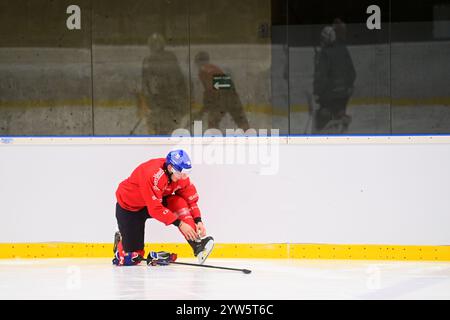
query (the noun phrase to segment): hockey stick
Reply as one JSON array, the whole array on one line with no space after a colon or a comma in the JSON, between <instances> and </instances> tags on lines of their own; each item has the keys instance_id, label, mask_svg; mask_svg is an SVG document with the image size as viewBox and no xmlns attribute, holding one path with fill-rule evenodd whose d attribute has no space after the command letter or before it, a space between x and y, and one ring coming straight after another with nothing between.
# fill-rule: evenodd
<instances>
[{"instance_id":1,"label":"hockey stick","mask_svg":"<svg viewBox=\"0 0 450 320\"><path fill-rule=\"evenodd\" d=\"M134 135L135 131L139 126L143 120L143 118L140 118L139 121L138 121L130 132L130 135Z\"/></svg>"},{"instance_id":2,"label":"hockey stick","mask_svg":"<svg viewBox=\"0 0 450 320\"><path fill-rule=\"evenodd\" d=\"M251 272L251 270L245 269L241 269L225 267L221 267L209 265L205 265L189 263L177 262L170 262L171 264L175 264L192 266L210 268L221 269L225 270L240 271L246 274L250 274Z\"/></svg>"},{"instance_id":3,"label":"hockey stick","mask_svg":"<svg viewBox=\"0 0 450 320\"><path fill-rule=\"evenodd\" d=\"M242 272L246 274L250 274L251 272L251 270L245 269L239 269L235 268L223 267L208 265L203 265L191 263L188 263L171 261L170 264L175 264L192 266L199 267L211 268L218 269L227 270L238 271ZM148 265L149 263L149 262L148 258L144 258L142 256L140 261L145 261Z\"/></svg>"},{"instance_id":4,"label":"hockey stick","mask_svg":"<svg viewBox=\"0 0 450 320\"><path fill-rule=\"evenodd\" d=\"M307 91L304 91L307 103L308 111L308 118L303 134L307 134L308 132L313 133L314 127L315 107L313 102L313 98L311 94ZM311 131L309 128L311 124Z\"/></svg>"},{"instance_id":5,"label":"hockey stick","mask_svg":"<svg viewBox=\"0 0 450 320\"><path fill-rule=\"evenodd\" d=\"M145 110L149 109L147 107L147 105L144 96L142 93L136 90L134 93L136 97L137 102L137 106L139 113L142 112L142 114L140 115L138 120L130 132L130 135L134 135L134 134L136 130L140 125L144 119L146 117L144 116Z\"/></svg>"}]
</instances>

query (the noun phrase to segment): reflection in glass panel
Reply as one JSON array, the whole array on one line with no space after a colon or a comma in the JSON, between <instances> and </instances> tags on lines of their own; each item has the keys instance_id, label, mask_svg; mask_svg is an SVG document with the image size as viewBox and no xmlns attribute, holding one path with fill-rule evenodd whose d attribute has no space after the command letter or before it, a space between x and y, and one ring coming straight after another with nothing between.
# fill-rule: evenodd
<instances>
[{"instance_id":1,"label":"reflection in glass panel","mask_svg":"<svg viewBox=\"0 0 450 320\"><path fill-rule=\"evenodd\" d=\"M289 68L290 120L290 134L334 134L357 133L388 133L390 128L389 91L389 20L389 0L374 1L328 0L319 0L315 1L288 1ZM366 10L373 5L377 5L381 11L381 29L369 29L366 22L370 15Z\"/></svg>"},{"instance_id":2,"label":"reflection in glass panel","mask_svg":"<svg viewBox=\"0 0 450 320\"><path fill-rule=\"evenodd\" d=\"M189 128L190 118L188 76L189 72L188 55L188 1L141 0L130 3L121 1L100 0L94 2L94 33L93 54L95 135L170 135L174 129Z\"/></svg>"},{"instance_id":3,"label":"reflection in glass panel","mask_svg":"<svg viewBox=\"0 0 450 320\"><path fill-rule=\"evenodd\" d=\"M91 77L90 26L90 0L76 1L81 13L80 29L69 30L66 23L70 16L66 10L74 1L28 0L1 0L0 6L0 135L29 135L33 136L50 135L92 135ZM76 28L78 23L74 22Z\"/></svg>"},{"instance_id":4,"label":"reflection in glass panel","mask_svg":"<svg viewBox=\"0 0 450 320\"><path fill-rule=\"evenodd\" d=\"M273 120L273 128L280 128L280 134L285 135L289 135L289 66L288 43L288 28L287 23L288 19L287 6L288 0L272 0L271 17L272 22L271 31L271 41L272 45L271 56L272 61L271 66L271 96Z\"/></svg>"},{"instance_id":5,"label":"reflection in glass panel","mask_svg":"<svg viewBox=\"0 0 450 320\"><path fill-rule=\"evenodd\" d=\"M404 7L400 1L378 0L325 0L307 1L285 0L191 0L187 1L137 0L128 3L118 0L81 0L76 3L81 11L80 29L71 30L66 26L70 16L66 11L73 3L68 0L3 0L0 4L0 135L169 135L177 128L193 129L194 120L202 120L202 132L208 128L227 129L261 129L278 128L281 134L404 133L450 133L450 115L448 85L450 77L450 2L440 0L417 0ZM380 9L381 20L380 29L367 27L374 12L368 8L375 5Z\"/></svg>"},{"instance_id":6,"label":"reflection in glass panel","mask_svg":"<svg viewBox=\"0 0 450 320\"><path fill-rule=\"evenodd\" d=\"M270 18L271 6L270 0L192 0L190 10L190 36L192 121L202 121L202 129L218 129L225 135L225 129L272 128L272 110L270 93L271 63Z\"/></svg>"},{"instance_id":7,"label":"reflection in glass panel","mask_svg":"<svg viewBox=\"0 0 450 320\"><path fill-rule=\"evenodd\" d=\"M408 4L407 10L398 1L392 3L392 133L450 133L450 11L450 1L417 0Z\"/></svg>"}]
</instances>

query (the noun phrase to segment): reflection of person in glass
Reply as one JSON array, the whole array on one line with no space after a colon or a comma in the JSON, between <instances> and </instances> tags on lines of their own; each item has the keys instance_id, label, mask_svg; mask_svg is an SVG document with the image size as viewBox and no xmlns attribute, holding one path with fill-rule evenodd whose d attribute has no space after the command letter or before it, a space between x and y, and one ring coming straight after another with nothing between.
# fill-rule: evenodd
<instances>
[{"instance_id":1,"label":"reflection of person in glass","mask_svg":"<svg viewBox=\"0 0 450 320\"><path fill-rule=\"evenodd\" d=\"M245 131L249 129L249 123L245 113L241 102L232 82L228 85L224 85L224 88L219 87L218 85L214 86L214 77L226 76L222 69L215 65L210 63L209 53L201 51L195 57L195 63L199 70L199 74L198 75L204 89L203 98L203 112L208 114L208 128L214 128L219 129L220 122L227 112L229 113L239 128Z\"/></svg>"},{"instance_id":2,"label":"reflection of person in glass","mask_svg":"<svg viewBox=\"0 0 450 320\"><path fill-rule=\"evenodd\" d=\"M142 93L139 105L140 113L145 116L149 134L163 135L170 134L174 130L179 128L183 116L188 113L188 96L187 85L177 60L175 54L165 49L165 40L161 34L154 33L148 40L150 55L145 58L143 62L142 73Z\"/></svg>"},{"instance_id":3,"label":"reflection of person in glass","mask_svg":"<svg viewBox=\"0 0 450 320\"><path fill-rule=\"evenodd\" d=\"M346 30L345 24L339 19L335 19L333 26L326 26L321 33L321 40L320 51L316 54L314 77L314 94L316 101L320 106L315 115L315 132L332 133L343 133L347 131L351 121L351 117L346 114L347 104L353 92L353 88L356 75L351 56L345 44Z\"/></svg>"}]
</instances>

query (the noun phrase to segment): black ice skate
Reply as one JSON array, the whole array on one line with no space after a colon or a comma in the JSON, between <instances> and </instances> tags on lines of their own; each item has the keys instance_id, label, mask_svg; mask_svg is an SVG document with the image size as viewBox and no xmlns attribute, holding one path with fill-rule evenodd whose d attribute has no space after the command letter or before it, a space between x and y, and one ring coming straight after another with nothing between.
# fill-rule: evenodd
<instances>
[{"instance_id":1,"label":"black ice skate","mask_svg":"<svg viewBox=\"0 0 450 320\"><path fill-rule=\"evenodd\" d=\"M197 258L200 265L204 263L211 252L214 246L214 241L213 237L209 236L200 240L194 241L188 241L188 242L191 246L193 248L194 254Z\"/></svg>"},{"instance_id":2,"label":"black ice skate","mask_svg":"<svg viewBox=\"0 0 450 320\"><path fill-rule=\"evenodd\" d=\"M113 253L115 254L117 252L117 248L119 243L121 240L121 236L120 231L116 231L114 237Z\"/></svg>"},{"instance_id":3,"label":"black ice skate","mask_svg":"<svg viewBox=\"0 0 450 320\"><path fill-rule=\"evenodd\" d=\"M352 121L352 117L349 115L344 115L342 118L342 124L341 133L347 133L348 131L348 129Z\"/></svg>"},{"instance_id":4,"label":"black ice skate","mask_svg":"<svg viewBox=\"0 0 450 320\"><path fill-rule=\"evenodd\" d=\"M320 129L320 133L327 134L338 134L347 133L350 125L352 121L352 117L349 115L345 115L340 118L330 120L325 127L321 130Z\"/></svg>"}]
</instances>

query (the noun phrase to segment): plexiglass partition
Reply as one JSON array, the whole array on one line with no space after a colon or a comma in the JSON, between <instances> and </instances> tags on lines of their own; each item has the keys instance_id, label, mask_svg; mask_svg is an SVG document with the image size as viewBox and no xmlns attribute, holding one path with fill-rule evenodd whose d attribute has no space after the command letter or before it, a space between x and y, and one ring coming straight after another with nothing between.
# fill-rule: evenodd
<instances>
[{"instance_id":1,"label":"plexiglass partition","mask_svg":"<svg viewBox=\"0 0 450 320\"><path fill-rule=\"evenodd\" d=\"M314 1L280 0L137 0L130 2L111 0L54 1L50 0L3 0L0 5L0 136L137 136L170 136L177 128L192 134L202 134L207 130L220 134L239 129L252 133L260 129L277 129L284 135L408 134L450 133L449 91L450 69L450 3L440 0L415 0L406 4L399 0L318 0Z\"/></svg>"},{"instance_id":2,"label":"plexiglass partition","mask_svg":"<svg viewBox=\"0 0 450 320\"><path fill-rule=\"evenodd\" d=\"M2 0L0 7L0 136L17 135L35 136L52 135L58 136L79 135L93 135L92 97L91 38L90 1L84 0L78 1L76 6L72 6L72 1L26 0Z\"/></svg>"}]
</instances>

